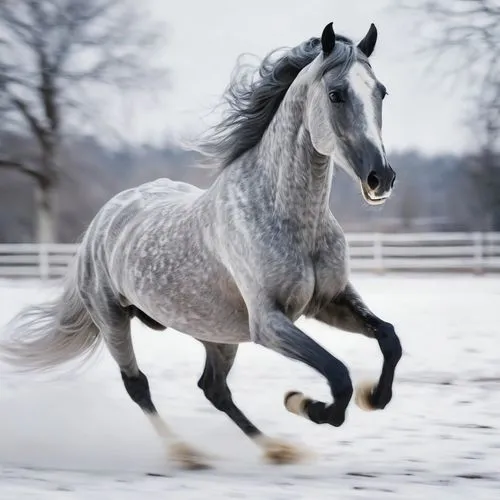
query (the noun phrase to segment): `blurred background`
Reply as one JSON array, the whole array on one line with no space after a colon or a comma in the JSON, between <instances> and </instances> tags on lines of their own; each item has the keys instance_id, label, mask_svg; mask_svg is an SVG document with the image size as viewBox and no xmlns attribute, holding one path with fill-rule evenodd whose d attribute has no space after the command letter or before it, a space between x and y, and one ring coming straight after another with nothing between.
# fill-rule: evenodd
<instances>
[{"instance_id":1,"label":"blurred background","mask_svg":"<svg viewBox=\"0 0 500 500\"><path fill-rule=\"evenodd\" d=\"M251 53L257 61L275 48L295 45L312 36L319 36L326 22L333 21L336 32L361 40L372 21L378 26L379 39L373 59L374 71L390 92L384 106L384 140L398 178L394 196L382 208L367 207L354 184L340 171L335 177L331 200L335 214L348 232L500 231L500 144L498 130L500 123L500 3L496 0L395 1L257 0L250 2L184 0L180 2L156 0L3 0L0 4L0 243L37 242L75 242L97 211L115 192L163 176L207 187L213 180L214 172L197 166L198 156L181 146L216 120L221 110L216 108L240 53Z\"/></svg>"}]
</instances>

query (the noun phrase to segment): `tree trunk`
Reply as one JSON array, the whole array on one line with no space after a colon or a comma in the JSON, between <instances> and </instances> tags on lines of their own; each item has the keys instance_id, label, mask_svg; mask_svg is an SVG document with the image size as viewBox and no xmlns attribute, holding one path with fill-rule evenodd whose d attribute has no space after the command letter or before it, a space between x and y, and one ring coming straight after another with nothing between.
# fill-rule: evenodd
<instances>
[{"instance_id":1,"label":"tree trunk","mask_svg":"<svg viewBox=\"0 0 500 500\"><path fill-rule=\"evenodd\" d=\"M36 199L37 243L54 243L58 241L57 220L57 186L58 182L57 169L57 134L53 131L40 141L42 150L41 167L42 175L37 187Z\"/></svg>"},{"instance_id":2,"label":"tree trunk","mask_svg":"<svg viewBox=\"0 0 500 500\"><path fill-rule=\"evenodd\" d=\"M38 243L53 243L57 241L56 198L56 189L52 182L46 182L44 183L39 183L36 187L35 199L36 219L36 239Z\"/></svg>"},{"instance_id":3,"label":"tree trunk","mask_svg":"<svg viewBox=\"0 0 500 500\"><path fill-rule=\"evenodd\" d=\"M38 136L41 153L41 175L38 182L35 200L36 218L37 225L36 230L38 243L55 243L58 241L57 220L57 204L58 170L59 135L57 125L53 116L49 116L52 125L49 130L45 130Z\"/></svg>"}]
</instances>

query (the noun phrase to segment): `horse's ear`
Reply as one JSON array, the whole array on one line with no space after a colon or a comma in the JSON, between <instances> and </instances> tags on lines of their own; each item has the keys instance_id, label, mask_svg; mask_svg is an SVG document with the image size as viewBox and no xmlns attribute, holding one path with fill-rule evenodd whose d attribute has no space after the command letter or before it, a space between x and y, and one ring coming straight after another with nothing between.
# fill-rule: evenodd
<instances>
[{"instance_id":1,"label":"horse's ear","mask_svg":"<svg viewBox=\"0 0 500 500\"><path fill-rule=\"evenodd\" d=\"M374 24L372 23L365 37L359 43L357 47L366 57L370 57L375 47L377 39L377 30Z\"/></svg>"},{"instance_id":2,"label":"horse's ear","mask_svg":"<svg viewBox=\"0 0 500 500\"><path fill-rule=\"evenodd\" d=\"M333 23L331 22L326 25L323 31L321 38L322 50L324 55L327 56L333 51L335 44L335 33L333 29Z\"/></svg>"}]
</instances>

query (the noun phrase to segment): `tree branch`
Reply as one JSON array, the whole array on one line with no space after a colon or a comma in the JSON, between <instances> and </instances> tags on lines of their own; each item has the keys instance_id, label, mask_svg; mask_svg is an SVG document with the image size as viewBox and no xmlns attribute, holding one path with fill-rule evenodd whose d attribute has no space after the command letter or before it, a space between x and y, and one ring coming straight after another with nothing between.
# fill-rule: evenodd
<instances>
[{"instance_id":1,"label":"tree branch","mask_svg":"<svg viewBox=\"0 0 500 500\"><path fill-rule=\"evenodd\" d=\"M24 174L29 176L34 179L39 183L44 183L45 177L41 172L30 167L24 163L12 159L0 157L0 168L5 169L9 169L16 170Z\"/></svg>"},{"instance_id":2,"label":"tree branch","mask_svg":"<svg viewBox=\"0 0 500 500\"><path fill-rule=\"evenodd\" d=\"M9 94L9 98L14 107L18 110L29 126L32 132L39 141L43 144L46 140L46 132L44 128L37 117L31 112L28 103L17 97Z\"/></svg>"}]
</instances>

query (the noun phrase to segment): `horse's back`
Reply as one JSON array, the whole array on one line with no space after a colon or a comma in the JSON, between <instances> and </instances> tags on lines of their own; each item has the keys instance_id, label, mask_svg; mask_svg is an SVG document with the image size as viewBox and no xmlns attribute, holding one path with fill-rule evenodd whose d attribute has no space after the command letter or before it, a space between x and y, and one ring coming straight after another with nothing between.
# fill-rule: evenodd
<instances>
[{"instance_id":1,"label":"horse's back","mask_svg":"<svg viewBox=\"0 0 500 500\"><path fill-rule=\"evenodd\" d=\"M153 235L157 236L162 226L168 225L170 220L181 222L190 211L190 207L205 191L190 184L165 178L161 178L156 180L119 192L104 204L91 222L83 239L80 252L80 259L84 260L87 268L95 270L96 266L104 267L109 269L116 260L124 260L127 250L145 238Z\"/></svg>"},{"instance_id":2,"label":"horse's back","mask_svg":"<svg viewBox=\"0 0 500 500\"><path fill-rule=\"evenodd\" d=\"M148 214L164 209L187 206L196 199L205 191L191 184L166 178L160 178L120 192L111 198L101 209L92 222L90 229L94 226L99 231L105 226L120 226L124 223L130 223L134 217ZM111 227L111 232L116 234L118 228Z\"/></svg>"},{"instance_id":3,"label":"horse's back","mask_svg":"<svg viewBox=\"0 0 500 500\"><path fill-rule=\"evenodd\" d=\"M168 178L160 178L153 181L145 183L133 188L120 192L111 199L110 202L116 201L120 204L129 200L141 200L147 203L159 202L168 204L169 200L176 201L180 198L188 201L199 196L205 191L193 185L182 181L175 181Z\"/></svg>"}]
</instances>

